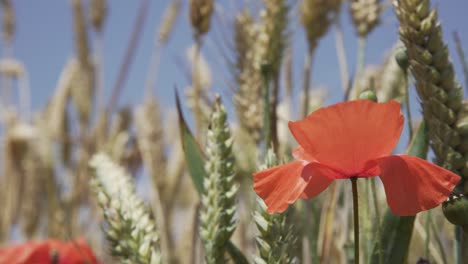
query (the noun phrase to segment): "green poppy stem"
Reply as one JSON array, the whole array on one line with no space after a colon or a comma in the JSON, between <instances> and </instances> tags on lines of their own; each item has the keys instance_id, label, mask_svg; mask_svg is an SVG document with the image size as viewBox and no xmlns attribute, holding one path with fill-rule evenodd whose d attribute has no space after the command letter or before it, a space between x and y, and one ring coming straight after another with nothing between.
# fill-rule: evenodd
<instances>
[{"instance_id":1,"label":"green poppy stem","mask_svg":"<svg viewBox=\"0 0 468 264\"><path fill-rule=\"evenodd\" d=\"M358 202L357 181L357 177L352 177L351 180L352 184L353 204L354 224L354 239L355 257L354 255L355 260L355 264L359 264L359 216L358 211L359 213Z\"/></svg>"}]
</instances>

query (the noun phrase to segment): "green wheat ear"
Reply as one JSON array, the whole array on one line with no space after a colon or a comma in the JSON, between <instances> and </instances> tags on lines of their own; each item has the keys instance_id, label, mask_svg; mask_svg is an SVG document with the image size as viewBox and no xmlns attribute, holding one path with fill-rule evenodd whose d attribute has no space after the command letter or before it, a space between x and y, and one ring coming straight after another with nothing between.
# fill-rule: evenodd
<instances>
[{"instance_id":1,"label":"green wheat ear","mask_svg":"<svg viewBox=\"0 0 468 264\"><path fill-rule=\"evenodd\" d=\"M441 25L438 20L437 9L431 9L430 0L398 0L394 2L397 15L400 22L400 38L406 47L410 68L416 82L416 88L421 100L424 118L428 126L428 133L431 146L435 154L437 163L450 170L462 176L463 180L458 184L455 193L461 192L466 193L468 185L466 179L468 175L468 163L466 159L468 152L467 144L468 136L466 128L466 114L462 100L462 88L455 78L454 67L449 57L448 46L444 43ZM455 199L450 199L443 204L444 213L447 219L454 224L467 227L468 220L465 216L465 208L468 208L468 199L464 195ZM468 229L464 228L466 233Z\"/></svg>"},{"instance_id":2,"label":"green wheat ear","mask_svg":"<svg viewBox=\"0 0 468 264\"><path fill-rule=\"evenodd\" d=\"M268 214L266 211L266 204L260 199L258 199L257 207L254 214L254 220L258 231L258 235L256 239L259 255L255 257L255 264L268 264L272 263L276 264L291 263L298 263L298 238L295 226L298 224L293 224L296 214L294 207L290 206L288 210L280 214ZM279 164L273 150L269 148L264 165L259 169L264 169L273 167Z\"/></svg>"},{"instance_id":3,"label":"green wheat ear","mask_svg":"<svg viewBox=\"0 0 468 264\"><path fill-rule=\"evenodd\" d=\"M135 187L129 174L125 172L124 168L116 164L106 154L97 154L90 160L90 165L94 172L94 176L90 182L96 194L98 202L103 212L107 227L106 230L106 237L111 246L111 253L123 263L154 264L162 263L159 242L159 236L156 230L156 226L147 208L141 199L136 196Z\"/></svg>"},{"instance_id":4,"label":"green wheat ear","mask_svg":"<svg viewBox=\"0 0 468 264\"><path fill-rule=\"evenodd\" d=\"M204 192L202 193L201 202L202 206L200 214L200 235L204 245L206 263L210 264L215 263L225 263L224 256L224 251L225 247L236 227L236 223L234 219L234 215L236 211L236 195L239 187L234 181L235 174L234 169L235 160L232 151L232 146L233 142L227 122L227 114L218 96L211 118L207 138L206 152L208 159L204 166L208 175L204 179Z\"/></svg>"},{"instance_id":5,"label":"green wheat ear","mask_svg":"<svg viewBox=\"0 0 468 264\"><path fill-rule=\"evenodd\" d=\"M397 0L395 4L396 12L400 22L400 37L406 48L411 70L416 82L416 88L422 104L424 118L428 124L430 141L438 162L446 168L458 173L466 171L466 164L463 157L465 153L461 147L462 139L456 122L462 106L462 90L460 85L455 79L454 68L450 60L447 45L443 42L441 25L438 20L437 11L431 8L429 0Z\"/></svg>"}]
</instances>

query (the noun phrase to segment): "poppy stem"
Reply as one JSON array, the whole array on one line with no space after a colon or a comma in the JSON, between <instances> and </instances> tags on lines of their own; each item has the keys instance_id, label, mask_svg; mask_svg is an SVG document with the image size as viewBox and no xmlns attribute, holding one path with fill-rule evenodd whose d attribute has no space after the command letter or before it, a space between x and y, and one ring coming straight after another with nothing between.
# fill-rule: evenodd
<instances>
[{"instance_id":1,"label":"poppy stem","mask_svg":"<svg viewBox=\"0 0 468 264\"><path fill-rule=\"evenodd\" d=\"M355 260L355 264L359 264L359 216L358 211L359 213L358 202L357 181L357 177L352 177L351 179L350 177L352 184L353 204L354 224L354 239L355 257L354 255Z\"/></svg>"}]
</instances>

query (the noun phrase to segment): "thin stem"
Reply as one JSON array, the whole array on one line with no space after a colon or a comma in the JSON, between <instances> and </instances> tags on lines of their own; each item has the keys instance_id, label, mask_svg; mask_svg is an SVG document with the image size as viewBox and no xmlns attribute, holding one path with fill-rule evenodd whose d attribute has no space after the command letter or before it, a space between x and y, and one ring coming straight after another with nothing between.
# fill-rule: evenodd
<instances>
[{"instance_id":1,"label":"thin stem","mask_svg":"<svg viewBox=\"0 0 468 264\"><path fill-rule=\"evenodd\" d=\"M277 113L277 109L279 93L279 74L275 74L275 78L273 81L271 106L270 115L270 124L271 138L273 146L274 151L276 155L279 155L278 150L279 145L277 129L277 122L278 118Z\"/></svg>"},{"instance_id":2,"label":"thin stem","mask_svg":"<svg viewBox=\"0 0 468 264\"><path fill-rule=\"evenodd\" d=\"M118 101L129 72L130 66L132 62L140 39L143 31L144 25L147 15L149 8L149 0L145 0L141 2L132 32L125 54L124 59L120 67L115 85L114 85L110 99L107 106L108 113L111 114L118 103Z\"/></svg>"},{"instance_id":3,"label":"thin stem","mask_svg":"<svg viewBox=\"0 0 468 264\"><path fill-rule=\"evenodd\" d=\"M31 114L31 97L28 72L25 68L24 70L24 75L18 80L19 98L19 107L21 115L25 120L30 120Z\"/></svg>"},{"instance_id":4,"label":"thin stem","mask_svg":"<svg viewBox=\"0 0 468 264\"><path fill-rule=\"evenodd\" d=\"M437 228L435 225L434 221L432 221L430 222L432 233L433 234L439 249L440 254L442 259L442 264L446 264L448 263L447 258L442 241L441 240L440 235L437 230ZM466 257L465 259L467 259Z\"/></svg>"},{"instance_id":5,"label":"thin stem","mask_svg":"<svg viewBox=\"0 0 468 264\"><path fill-rule=\"evenodd\" d=\"M161 42L158 42L152 52L150 60L150 64L148 68L145 84L145 90L144 95L147 100L153 96L153 91L157 78L158 71L160 60L161 49L162 47L160 43Z\"/></svg>"},{"instance_id":6,"label":"thin stem","mask_svg":"<svg viewBox=\"0 0 468 264\"><path fill-rule=\"evenodd\" d=\"M429 246L431 238L431 232L430 228L431 220L431 211L429 210L426 215L426 219L425 228L426 235L425 248L424 255L426 259L429 259Z\"/></svg>"},{"instance_id":7,"label":"thin stem","mask_svg":"<svg viewBox=\"0 0 468 264\"><path fill-rule=\"evenodd\" d=\"M96 108L99 112L100 111L104 108L105 101L104 103L105 94L104 75L104 66L103 43L103 35L102 31L98 31L95 38L94 46L96 57L96 68L95 73L96 71L96 93L97 97L96 102Z\"/></svg>"},{"instance_id":8,"label":"thin stem","mask_svg":"<svg viewBox=\"0 0 468 264\"><path fill-rule=\"evenodd\" d=\"M192 234L191 243L191 264L196 264L197 262L198 252L197 248L199 247L199 242L198 231L200 223L198 222L200 221L199 216L201 206L200 203L197 203L195 208L193 217L192 222L192 230L191 236Z\"/></svg>"},{"instance_id":9,"label":"thin stem","mask_svg":"<svg viewBox=\"0 0 468 264\"><path fill-rule=\"evenodd\" d=\"M457 52L461 62L464 74L465 80L465 88L468 92L468 61L465 56L461 41L457 32L454 32L453 35L455 41Z\"/></svg>"},{"instance_id":10,"label":"thin stem","mask_svg":"<svg viewBox=\"0 0 468 264\"><path fill-rule=\"evenodd\" d=\"M460 226L455 226L455 231L454 229L455 235L454 254L455 259L454 262L456 264L463 264L463 234L464 232L462 227Z\"/></svg>"},{"instance_id":11,"label":"thin stem","mask_svg":"<svg viewBox=\"0 0 468 264\"><path fill-rule=\"evenodd\" d=\"M374 206L375 213L376 217L375 220L377 224L375 225L376 227L376 235L377 239L376 240L378 251L379 260L379 264L383 264L383 251L381 241L381 233L380 226L381 222L380 217L380 210L379 210L377 194L376 189L376 183L375 177L374 179L370 179L371 183L371 188Z\"/></svg>"},{"instance_id":12,"label":"thin stem","mask_svg":"<svg viewBox=\"0 0 468 264\"><path fill-rule=\"evenodd\" d=\"M271 140L270 119L270 105L269 78L268 73L262 73L263 83L263 96L264 102L263 100L264 107L263 112L264 119L263 121L265 145L265 152L266 154L269 148L270 148Z\"/></svg>"},{"instance_id":13,"label":"thin stem","mask_svg":"<svg viewBox=\"0 0 468 264\"><path fill-rule=\"evenodd\" d=\"M363 244L362 248L363 252L363 259L368 259L371 252L372 242L371 234L372 232L372 222L371 224L372 219L370 207L371 205L371 194L370 179L366 179L360 182L363 183L360 185L364 187L364 195L362 195L362 187L361 190L361 197L357 197L361 199L360 206L362 220L361 221L362 228Z\"/></svg>"},{"instance_id":14,"label":"thin stem","mask_svg":"<svg viewBox=\"0 0 468 264\"><path fill-rule=\"evenodd\" d=\"M11 99L11 95L12 83L11 78L5 75L0 75L0 96L1 94L0 101L0 105L2 112L8 108L10 107ZM7 40L3 46L2 54L2 58L6 58L5 59L13 57L13 46L11 42Z\"/></svg>"},{"instance_id":15,"label":"thin stem","mask_svg":"<svg viewBox=\"0 0 468 264\"><path fill-rule=\"evenodd\" d=\"M353 86L355 90L355 98L358 98L361 91L360 87L357 87L357 83L362 72L364 67L365 61L366 40L366 38L364 37L359 37L358 40L358 52L356 68L356 73L354 77L354 84Z\"/></svg>"},{"instance_id":16,"label":"thin stem","mask_svg":"<svg viewBox=\"0 0 468 264\"><path fill-rule=\"evenodd\" d=\"M358 211L359 213L358 202L358 198L357 181L357 177L352 177L351 180L352 184L353 204L354 224L354 238L355 260L355 264L359 264L360 263L359 258L359 216Z\"/></svg>"},{"instance_id":17,"label":"thin stem","mask_svg":"<svg viewBox=\"0 0 468 264\"><path fill-rule=\"evenodd\" d=\"M323 232L323 237L322 248L320 258L320 262L318 263L323 263L325 258L329 253L330 245L329 235L331 235L333 231L332 229L335 210L337 203L336 201L337 199L338 182L331 184L328 194L327 201L322 209L322 213L323 211L325 216L324 215ZM317 233L318 236L318 230ZM316 241L315 244L316 246Z\"/></svg>"},{"instance_id":18,"label":"thin stem","mask_svg":"<svg viewBox=\"0 0 468 264\"><path fill-rule=\"evenodd\" d=\"M466 260L468 259L468 227L464 226L466 227L462 227L463 231L462 241L461 246L461 251L462 257L465 261Z\"/></svg>"},{"instance_id":19,"label":"thin stem","mask_svg":"<svg viewBox=\"0 0 468 264\"><path fill-rule=\"evenodd\" d=\"M165 263L170 263L172 260L172 244L171 233L169 228L167 228L168 215L166 211L164 210L164 206L162 201L160 192L157 187L150 192L151 198L151 202L152 212L157 224L159 230L161 230L162 234L160 239L161 243L161 247L162 257Z\"/></svg>"},{"instance_id":20,"label":"thin stem","mask_svg":"<svg viewBox=\"0 0 468 264\"><path fill-rule=\"evenodd\" d=\"M340 70L340 74L342 86L343 91L346 92L349 85L349 74L347 66L347 61L344 42L343 32L340 21L339 20L339 16L337 16L335 36L335 44L338 60L338 62Z\"/></svg>"},{"instance_id":21,"label":"thin stem","mask_svg":"<svg viewBox=\"0 0 468 264\"><path fill-rule=\"evenodd\" d=\"M413 137L413 131L412 120L410 104L409 95L409 91L408 74L406 70L404 73L404 84L406 91L405 101L407 114L407 118L409 133L409 141L410 143Z\"/></svg>"},{"instance_id":22,"label":"thin stem","mask_svg":"<svg viewBox=\"0 0 468 264\"><path fill-rule=\"evenodd\" d=\"M310 88L312 69L312 65L313 49L309 49L306 57L303 72L303 101L302 103L303 107L302 118L304 118L309 114L309 110L310 92L311 86Z\"/></svg>"},{"instance_id":23,"label":"thin stem","mask_svg":"<svg viewBox=\"0 0 468 264\"><path fill-rule=\"evenodd\" d=\"M201 36L197 34L194 37L194 42L195 42L193 62L192 73L192 79L194 102L194 109L195 127L196 125L195 133L195 137L199 140L200 140L201 126L201 112L199 103L200 93L199 81L198 62L201 45Z\"/></svg>"}]
</instances>

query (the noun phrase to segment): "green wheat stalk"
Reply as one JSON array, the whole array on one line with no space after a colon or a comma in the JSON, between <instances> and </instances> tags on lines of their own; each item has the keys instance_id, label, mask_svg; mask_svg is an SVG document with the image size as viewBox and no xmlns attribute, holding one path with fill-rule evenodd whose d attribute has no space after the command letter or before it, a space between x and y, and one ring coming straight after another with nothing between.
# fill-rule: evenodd
<instances>
[{"instance_id":1,"label":"green wheat stalk","mask_svg":"<svg viewBox=\"0 0 468 264\"><path fill-rule=\"evenodd\" d=\"M218 96L215 104L214 111L211 116L210 125L207 136L206 151L208 158L205 164L207 175L203 180L204 190L201 199L202 208L200 214L200 234L205 250L205 260L207 264L220 263L225 263L224 257L225 247L236 227L236 223L234 219L234 215L236 211L236 195L239 187L234 181L235 173L234 168L235 162L232 150L233 143L230 131L227 122L227 114Z\"/></svg>"}]
</instances>

